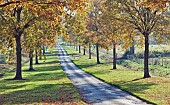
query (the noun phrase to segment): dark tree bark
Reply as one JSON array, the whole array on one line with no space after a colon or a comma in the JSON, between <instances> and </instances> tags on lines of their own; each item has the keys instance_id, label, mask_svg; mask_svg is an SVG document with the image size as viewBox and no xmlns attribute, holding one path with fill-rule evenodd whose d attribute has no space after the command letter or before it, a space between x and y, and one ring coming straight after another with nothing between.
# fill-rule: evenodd
<instances>
[{"instance_id":1,"label":"dark tree bark","mask_svg":"<svg viewBox=\"0 0 170 105\"><path fill-rule=\"evenodd\" d=\"M30 57L30 60L29 71L34 71L33 66L33 57Z\"/></svg>"},{"instance_id":2,"label":"dark tree bark","mask_svg":"<svg viewBox=\"0 0 170 105\"><path fill-rule=\"evenodd\" d=\"M39 60L42 60L42 51L41 50L43 49L40 49Z\"/></svg>"},{"instance_id":3,"label":"dark tree bark","mask_svg":"<svg viewBox=\"0 0 170 105\"><path fill-rule=\"evenodd\" d=\"M76 45L75 42L73 47L76 49Z\"/></svg>"},{"instance_id":4,"label":"dark tree bark","mask_svg":"<svg viewBox=\"0 0 170 105\"><path fill-rule=\"evenodd\" d=\"M21 36L23 32L23 31L20 30L20 27L19 27L15 29L16 35L15 33L16 47L16 51L17 59L16 70L16 74L14 78L14 80L22 80L22 72L21 68L22 64L21 63L22 59L21 55L22 57L21 53L21 49L22 51L21 46ZM16 18L18 23L20 23L20 19L22 8L21 6L20 8L15 9L17 8L14 9L14 13L16 13L17 17L18 18ZM15 17L15 14L14 15Z\"/></svg>"},{"instance_id":5,"label":"dark tree bark","mask_svg":"<svg viewBox=\"0 0 170 105\"><path fill-rule=\"evenodd\" d=\"M109 54L109 50L107 48L107 54Z\"/></svg>"},{"instance_id":6,"label":"dark tree bark","mask_svg":"<svg viewBox=\"0 0 170 105\"><path fill-rule=\"evenodd\" d=\"M145 36L145 46L144 59L144 78L148 78L151 77L149 73L148 61L149 55L149 34L144 34Z\"/></svg>"},{"instance_id":7,"label":"dark tree bark","mask_svg":"<svg viewBox=\"0 0 170 105\"><path fill-rule=\"evenodd\" d=\"M81 53L81 46L79 44L79 53Z\"/></svg>"},{"instance_id":8,"label":"dark tree bark","mask_svg":"<svg viewBox=\"0 0 170 105\"><path fill-rule=\"evenodd\" d=\"M91 44L89 42L89 59L91 59Z\"/></svg>"},{"instance_id":9,"label":"dark tree bark","mask_svg":"<svg viewBox=\"0 0 170 105\"><path fill-rule=\"evenodd\" d=\"M43 44L43 55L45 55L45 46Z\"/></svg>"},{"instance_id":10,"label":"dark tree bark","mask_svg":"<svg viewBox=\"0 0 170 105\"><path fill-rule=\"evenodd\" d=\"M83 53L83 55L86 55L86 51L84 46Z\"/></svg>"},{"instance_id":11,"label":"dark tree bark","mask_svg":"<svg viewBox=\"0 0 170 105\"><path fill-rule=\"evenodd\" d=\"M22 80L22 76L21 65L22 67L21 62L22 61L21 54L21 40L20 42L21 38L21 35L17 35L15 38L16 42L16 51L17 59L16 70L16 74L14 78L14 80Z\"/></svg>"},{"instance_id":12,"label":"dark tree bark","mask_svg":"<svg viewBox=\"0 0 170 105\"><path fill-rule=\"evenodd\" d=\"M116 64L116 58L117 60L116 55L116 46L117 45L113 44L113 69L117 69Z\"/></svg>"},{"instance_id":13,"label":"dark tree bark","mask_svg":"<svg viewBox=\"0 0 170 105\"><path fill-rule=\"evenodd\" d=\"M16 74L14 78L14 80L22 80L22 72L21 65L22 67L21 63L22 59L21 54L22 50L21 45L21 38L22 34L26 28L27 28L31 25L29 24L36 18L33 18L30 20L22 27L19 25L21 20L21 15L22 7L17 7L14 9L14 13L15 14L11 15L15 17L16 15L16 20L19 27L17 27L15 28L15 32L14 36L15 34L16 46L16 53L17 59L16 70Z\"/></svg>"},{"instance_id":14,"label":"dark tree bark","mask_svg":"<svg viewBox=\"0 0 170 105\"><path fill-rule=\"evenodd\" d=\"M130 55L134 55L135 53L135 48L133 44L130 48Z\"/></svg>"},{"instance_id":15,"label":"dark tree bark","mask_svg":"<svg viewBox=\"0 0 170 105\"><path fill-rule=\"evenodd\" d=\"M100 44L96 43L96 52L97 60L97 64L100 64L99 55L99 45Z\"/></svg>"},{"instance_id":16,"label":"dark tree bark","mask_svg":"<svg viewBox=\"0 0 170 105\"><path fill-rule=\"evenodd\" d=\"M38 53L36 49L35 54L36 52L35 60L35 64L39 64L38 59Z\"/></svg>"}]
</instances>

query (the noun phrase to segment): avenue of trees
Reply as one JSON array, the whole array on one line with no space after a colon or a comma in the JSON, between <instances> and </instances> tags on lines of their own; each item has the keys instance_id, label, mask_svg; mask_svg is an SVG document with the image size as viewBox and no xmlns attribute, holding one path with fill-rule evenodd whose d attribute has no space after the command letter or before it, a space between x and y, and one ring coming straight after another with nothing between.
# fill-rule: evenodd
<instances>
[{"instance_id":1,"label":"avenue of trees","mask_svg":"<svg viewBox=\"0 0 170 105\"><path fill-rule=\"evenodd\" d=\"M124 43L120 45L124 48L128 48L132 46L134 46L134 41L138 42L139 44L143 44L145 49L144 52L144 78L150 78L148 62L149 56L149 40L150 36L154 37L158 44L169 40L170 33L169 32L169 10L168 12L169 5L169 1L167 0L108 0L104 1L100 0L94 0L91 6L91 10L82 18L79 19L81 20L75 20L78 21L82 21L81 19L85 19L86 23L85 22L86 28L87 29L81 29L83 30L81 34L75 33L77 32L71 31L74 33L70 36L74 36L75 37L70 37L70 43L73 42L77 42L77 36L78 38L79 36L78 42L79 40L78 46L82 45L86 45L87 46L92 44L96 45L97 64L100 64L98 47L100 46L103 48L108 49L112 48L113 50L113 69L116 69L116 46L120 44L120 43ZM81 24L74 24L72 27L76 27L74 25L79 29L80 25L83 25ZM86 39L89 41L82 41ZM83 33L83 37L79 37L80 36L82 35ZM89 48L90 50L90 45Z\"/></svg>"},{"instance_id":2,"label":"avenue of trees","mask_svg":"<svg viewBox=\"0 0 170 105\"><path fill-rule=\"evenodd\" d=\"M38 54L41 53L41 46L50 45L54 45L56 39L56 35L60 35L62 32L62 20L65 15L64 7L69 6L70 10L78 12L84 8L87 4L88 2L84 0L71 0L67 1L57 0L1 0L0 3L0 19L1 23L0 28L1 29L0 34L1 39L0 43L1 47L0 48L2 52L3 53L7 53L6 48L12 48L12 49L11 53L15 54L16 52L15 60L16 58L16 74L14 78L14 79L19 80L23 79L22 78L21 62L22 60L22 52L27 52L30 58L30 70L33 70L32 63L32 59L34 51Z\"/></svg>"},{"instance_id":3,"label":"avenue of trees","mask_svg":"<svg viewBox=\"0 0 170 105\"><path fill-rule=\"evenodd\" d=\"M91 59L91 46L96 45L97 64L100 64L99 53L99 48L100 46L108 50L113 48L113 68L111 69L116 69L116 47L121 44L123 48L128 48L134 45L134 41L137 41L145 46L144 57L144 78L150 77L148 65L149 51L149 38L151 35L160 43L166 40L168 41L170 37L169 30L169 14L168 12L169 0L0 0L0 7L0 48L3 54L7 53L9 48L12 56L11 58L16 59L16 74L14 79L21 80L22 78L21 61L22 63L22 54L23 52L28 54L30 59L30 66L29 71L33 70L33 58L35 54L36 60L36 64L38 64L38 57L42 58L41 57L44 46L49 46L51 47L55 45L57 36L63 35L66 41L72 45L75 45L80 53L82 45L84 51L85 56L85 49L89 47L89 59ZM135 37L140 37L138 39Z\"/></svg>"}]
</instances>

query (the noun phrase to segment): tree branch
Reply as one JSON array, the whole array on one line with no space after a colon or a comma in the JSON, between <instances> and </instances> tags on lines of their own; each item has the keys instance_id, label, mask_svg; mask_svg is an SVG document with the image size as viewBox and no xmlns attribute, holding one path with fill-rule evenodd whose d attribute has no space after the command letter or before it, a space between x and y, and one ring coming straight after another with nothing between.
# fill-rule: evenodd
<instances>
[{"instance_id":1,"label":"tree branch","mask_svg":"<svg viewBox=\"0 0 170 105\"><path fill-rule=\"evenodd\" d=\"M30 23L36 19L36 17L35 17L31 19L23 26L23 27L21 31L22 34L24 30L30 26Z\"/></svg>"},{"instance_id":2,"label":"tree branch","mask_svg":"<svg viewBox=\"0 0 170 105\"><path fill-rule=\"evenodd\" d=\"M20 1L14 1L16 2L12 1L11 2L7 2L3 4L0 5L1 8L11 4L20 3Z\"/></svg>"}]
</instances>

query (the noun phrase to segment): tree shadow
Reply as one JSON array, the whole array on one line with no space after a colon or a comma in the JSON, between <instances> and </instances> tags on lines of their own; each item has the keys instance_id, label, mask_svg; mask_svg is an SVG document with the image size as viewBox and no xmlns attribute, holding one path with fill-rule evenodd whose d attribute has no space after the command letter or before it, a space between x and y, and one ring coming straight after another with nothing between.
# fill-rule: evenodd
<instances>
[{"instance_id":1,"label":"tree shadow","mask_svg":"<svg viewBox=\"0 0 170 105\"><path fill-rule=\"evenodd\" d=\"M42 62L38 64L35 65L47 64L50 64L61 63L57 60L53 61L47 62Z\"/></svg>"},{"instance_id":2,"label":"tree shadow","mask_svg":"<svg viewBox=\"0 0 170 105\"><path fill-rule=\"evenodd\" d=\"M19 85L19 86L16 84L15 84L8 86L9 85L2 84L2 87L5 87L0 89L2 90L0 91L6 91L8 89L16 89L25 87L27 85Z\"/></svg>"},{"instance_id":3,"label":"tree shadow","mask_svg":"<svg viewBox=\"0 0 170 105\"><path fill-rule=\"evenodd\" d=\"M46 81L55 80L59 80L65 78L65 74L61 72L47 72L49 73L42 72L44 73L40 73L30 76L26 77L29 78L31 78L33 76L35 79L30 80L35 82L36 81ZM46 78L43 78L44 77Z\"/></svg>"},{"instance_id":4,"label":"tree shadow","mask_svg":"<svg viewBox=\"0 0 170 105\"><path fill-rule=\"evenodd\" d=\"M96 64L93 64L89 65L75 65L81 69L92 67L98 65Z\"/></svg>"},{"instance_id":5,"label":"tree shadow","mask_svg":"<svg viewBox=\"0 0 170 105\"><path fill-rule=\"evenodd\" d=\"M58 56L58 54L56 53L48 53L50 54L45 54L45 56Z\"/></svg>"},{"instance_id":6,"label":"tree shadow","mask_svg":"<svg viewBox=\"0 0 170 105\"><path fill-rule=\"evenodd\" d=\"M128 82L124 83L123 81L120 81L118 82L123 84L121 85L126 85L125 91L126 90L127 92L127 90L131 92L142 92L144 90L151 89L148 87L154 86L152 85L157 85L153 83L149 83L135 82Z\"/></svg>"},{"instance_id":7,"label":"tree shadow","mask_svg":"<svg viewBox=\"0 0 170 105\"><path fill-rule=\"evenodd\" d=\"M137 78L129 81L126 81L122 82L123 84L126 83L124 84L128 83L140 80L144 79L146 78Z\"/></svg>"},{"instance_id":8,"label":"tree shadow","mask_svg":"<svg viewBox=\"0 0 170 105\"><path fill-rule=\"evenodd\" d=\"M0 104L25 104L40 103L38 104L45 103L55 103L74 102L81 101L79 95L75 94L76 93L76 89L72 89L75 87L70 83L66 83L64 84L49 84L37 85L35 84L34 88L27 88L27 87L23 85L22 87L25 87L25 89L16 91L15 92L11 92L6 94L0 94Z\"/></svg>"},{"instance_id":9,"label":"tree shadow","mask_svg":"<svg viewBox=\"0 0 170 105\"><path fill-rule=\"evenodd\" d=\"M45 66L41 67L34 67L35 71L31 71L32 72L37 72L48 71L52 71L61 70L61 66L53 65L49 66ZM31 72L27 70L23 70L23 72Z\"/></svg>"},{"instance_id":10,"label":"tree shadow","mask_svg":"<svg viewBox=\"0 0 170 105\"><path fill-rule=\"evenodd\" d=\"M5 75L3 73L0 73L0 78L1 78Z\"/></svg>"},{"instance_id":11,"label":"tree shadow","mask_svg":"<svg viewBox=\"0 0 170 105\"><path fill-rule=\"evenodd\" d=\"M76 56L77 55L78 56L80 54L76 53L73 53L69 54L66 55L70 56Z\"/></svg>"}]
</instances>

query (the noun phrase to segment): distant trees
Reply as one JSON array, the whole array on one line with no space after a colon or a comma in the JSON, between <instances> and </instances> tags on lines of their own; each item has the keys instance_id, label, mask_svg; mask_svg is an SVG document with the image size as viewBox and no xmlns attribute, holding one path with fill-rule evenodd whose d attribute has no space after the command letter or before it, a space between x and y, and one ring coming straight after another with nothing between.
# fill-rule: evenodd
<instances>
[{"instance_id":1,"label":"distant trees","mask_svg":"<svg viewBox=\"0 0 170 105\"><path fill-rule=\"evenodd\" d=\"M99 48L101 44L100 45L101 41L102 43L103 35L101 31L101 21L100 19L102 11L101 10L101 6L102 2L101 0L95 1L97 0L93 1L93 3L91 4L93 8L91 10L87 15L86 23L86 27L88 31L87 33L87 37L88 36L90 41L89 43L89 47L91 46L92 45L90 45L92 41L95 45L96 49L96 58L97 64L100 64L99 52ZM90 51L91 53L91 49L89 48L89 53ZM91 58L91 56L88 57Z\"/></svg>"}]
</instances>

